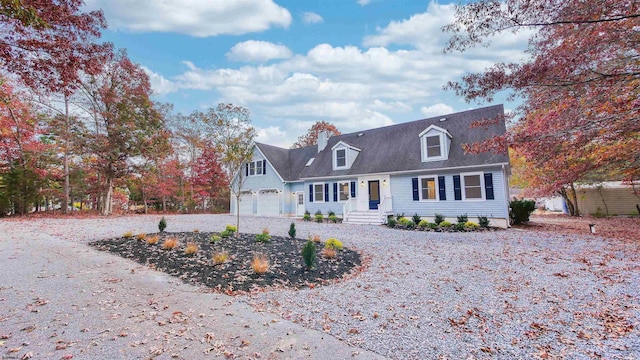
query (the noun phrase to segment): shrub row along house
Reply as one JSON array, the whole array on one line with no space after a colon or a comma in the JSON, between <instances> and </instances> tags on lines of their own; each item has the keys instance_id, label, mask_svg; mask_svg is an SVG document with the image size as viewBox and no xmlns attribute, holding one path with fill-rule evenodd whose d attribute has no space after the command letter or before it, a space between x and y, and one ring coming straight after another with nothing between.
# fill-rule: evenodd
<instances>
[{"instance_id":1,"label":"shrub row along house","mask_svg":"<svg viewBox=\"0 0 640 360\"><path fill-rule=\"evenodd\" d=\"M466 214L473 220L480 216L488 216L492 226L508 227L508 194L509 158L507 153L486 152L466 155L461 145L479 142L505 133L504 112L502 104L478 109L331 137L321 133L317 146L294 149L286 149L256 142L252 161L244 167L244 179L239 205L233 199L230 212L234 213L239 206L240 215L301 217L306 210L312 214L319 211L325 214L331 211L343 218L343 222L381 224L390 215L403 213L410 216L416 213L427 219L432 219L435 214L443 214L446 218L455 220L456 216ZM470 125L475 121L497 119L479 127Z\"/></svg>"}]
</instances>

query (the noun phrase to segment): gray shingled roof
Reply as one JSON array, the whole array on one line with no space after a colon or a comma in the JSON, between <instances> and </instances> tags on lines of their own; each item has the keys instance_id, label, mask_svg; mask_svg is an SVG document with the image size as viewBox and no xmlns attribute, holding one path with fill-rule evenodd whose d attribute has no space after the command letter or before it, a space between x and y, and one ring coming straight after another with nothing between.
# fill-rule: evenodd
<instances>
[{"instance_id":1,"label":"gray shingled roof","mask_svg":"<svg viewBox=\"0 0 640 360\"><path fill-rule=\"evenodd\" d=\"M462 144L479 142L504 133L506 130L504 121L484 127L470 128L471 122L483 119L492 119L504 114L502 104L488 107L451 114L384 127L331 137L325 149L317 154L317 145L300 149L285 149L263 144L257 144L269 161L286 181L310 178L357 175L373 173L385 173L401 171L428 170L509 162L508 153L497 154L492 152L476 154L464 154ZM420 139L418 135L431 125L435 125L448 131L453 136L448 160L425 162L421 161ZM332 147L340 141L361 150L350 169L336 171L332 170ZM304 166L311 157L316 157L311 166ZM446 117L446 121L439 120Z\"/></svg>"}]
</instances>

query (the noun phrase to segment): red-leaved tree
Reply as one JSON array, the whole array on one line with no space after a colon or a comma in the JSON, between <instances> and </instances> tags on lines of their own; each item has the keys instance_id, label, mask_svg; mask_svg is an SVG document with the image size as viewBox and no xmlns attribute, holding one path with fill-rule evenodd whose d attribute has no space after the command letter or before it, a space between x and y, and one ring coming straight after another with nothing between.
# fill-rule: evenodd
<instances>
[{"instance_id":1,"label":"red-leaved tree","mask_svg":"<svg viewBox=\"0 0 640 360\"><path fill-rule=\"evenodd\" d=\"M300 148L309 146L316 145L318 141L318 137L321 132L327 132L331 135L341 135L340 131L332 124L325 121L318 121L313 125L311 127L307 133L298 137L297 141L293 144L292 148Z\"/></svg>"}]
</instances>

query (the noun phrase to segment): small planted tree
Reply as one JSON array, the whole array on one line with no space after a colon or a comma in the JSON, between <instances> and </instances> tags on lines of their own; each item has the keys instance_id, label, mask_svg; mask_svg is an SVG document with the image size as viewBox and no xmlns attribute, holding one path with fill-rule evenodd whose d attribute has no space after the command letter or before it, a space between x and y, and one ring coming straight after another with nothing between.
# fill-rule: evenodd
<instances>
[{"instance_id":1,"label":"small planted tree","mask_svg":"<svg viewBox=\"0 0 640 360\"><path fill-rule=\"evenodd\" d=\"M295 223L292 222L290 225L290 227L288 233L291 239L295 239L296 235L296 232Z\"/></svg>"},{"instance_id":2,"label":"small planted tree","mask_svg":"<svg viewBox=\"0 0 640 360\"><path fill-rule=\"evenodd\" d=\"M160 232L163 233L167 226L167 224L166 220L163 216L159 222L158 227Z\"/></svg>"},{"instance_id":3,"label":"small planted tree","mask_svg":"<svg viewBox=\"0 0 640 360\"><path fill-rule=\"evenodd\" d=\"M302 254L307 270L308 270L312 269L315 263L316 259L316 250L315 245L313 241L309 240L304 246L302 250Z\"/></svg>"}]
</instances>

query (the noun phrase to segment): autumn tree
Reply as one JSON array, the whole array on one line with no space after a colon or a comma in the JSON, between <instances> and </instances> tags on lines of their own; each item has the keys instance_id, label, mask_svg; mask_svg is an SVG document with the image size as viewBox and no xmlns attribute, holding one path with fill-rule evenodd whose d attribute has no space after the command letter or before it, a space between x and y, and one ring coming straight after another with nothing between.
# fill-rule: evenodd
<instances>
[{"instance_id":1,"label":"autumn tree","mask_svg":"<svg viewBox=\"0 0 640 360\"><path fill-rule=\"evenodd\" d=\"M236 201L236 225L238 229L235 236L239 236L239 206L241 195L241 190L245 180L244 165L252 159L254 142L256 135L255 129L251 126L250 113L248 109L230 104L220 103L215 108L211 108L205 113L194 114L200 117L205 125L206 135L219 154L219 159L223 167L227 174L227 179L230 179L231 191Z\"/></svg>"},{"instance_id":2,"label":"autumn tree","mask_svg":"<svg viewBox=\"0 0 640 360\"><path fill-rule=\"evenodd\" d=\"M193 186L194 194L195 198L199 201L203 208L207 207L211 210L215 210L216 201L225 193L229 185L227 175L223 169L219 159L220 157L213 145L205 148L195 162L193 167L193 171L191 175L190 182Z\"/></svg>"},{"instance_id":3,"label":"autumn tree","mask_svg":"<svg viewBox=\"0 0 640 360\"><path fill-rule=\"evenodd\" d=\"M106 28L106 22L101 11L86 13L79 11L84 1L78 0L35 0L7 1L3 0L0 7L0 26L4 27L0 35L0 60L8 71L16 75L28 86L40 94L46 101L49 110L53 110L62 114L64 121L57 130L63 161L64 190L62 211L66 213L69 202L69 151L70 125L69 98L78 88L81 75L98 73L111 49L111 44L98 44L94 41L100 37L102 29ZM62 99L62 106L54 106L49 103L56 98L52 95L59 94Z\"/></svg>"},{"instance_id":4,"label":"autumn tree","mask_svg":"<svg viewBox=\"0 0 640 360\"><path fill-rule=\"evenodd\" d=\"M498 92L509 90L512 99L518 98L523 101L516 111L517 118L507 135L481 144L469 145L468 151L503 150L507 146L513 146L529 165L545 170L530 182L540 196L558 191L569 201L576 198L571 185L602 169L618 169L624 180L633 181L640 178L640 123L638 119L640 104L640 56L637 49L640 38L640 9L637 2L629 0L605 0L593 2L574 0L508 0L504 2L482 0L457 7L455 21L443 29L454 34L445 51L464 51L477 45L488 45L494 36L507 32L535 30L528 47L529 59L518 63L497 63L482 73L465 75L460 82L452 82L447 86L468 101L483 100L491 101Z\"/></svg>"},{"instance_id":5,"label":"autumn tree","mask_svg":"<svg viewBox=\"0 0 640 360\"><path fill-rule=\"evenodd\" d=\"M331 135L341 135L340 131L333 125L325 121L317 121L308 131L305 135L302 135L298 137L297 141L293 144L292 148L300 148L309 146L316 145L318 141L318 137L321 132L327 132Z\"/></svg>"},{"instance_id":6,"label":"autumn tree","mask_svg":"<svg viewBox=\"0 0 640 360\"><path fill-rule=\"evenodd\" d=\"M151 89L148 77L144 71L127 57L125 51L120 51L106 64L100 74L88 77L83 83L82 90L89 103L90 113L93 119L93 126L90 133L86 134L86 149L96 156L96 165L101 177L100 182L103 191L100 197L100 213L104 215L110 214L115 181L130 172L129 159L139 156L145 151L160 146L165 140L163 117L154 107L150 99Z\"/></svg>"}]
</instances>

